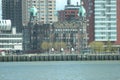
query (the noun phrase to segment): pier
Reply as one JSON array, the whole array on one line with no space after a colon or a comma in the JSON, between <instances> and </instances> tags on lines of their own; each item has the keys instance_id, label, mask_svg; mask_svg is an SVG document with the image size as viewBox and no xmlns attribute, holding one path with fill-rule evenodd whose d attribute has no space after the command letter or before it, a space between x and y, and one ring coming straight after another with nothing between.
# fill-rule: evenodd
<instances>
[{"instance_id":1,"label":"pier","mask_svg":"<svg viewBox=\"0 0 120 80\"><path fill-rule=\"evenodd\" d=\"M30 61L86 61L101 60L120 60L120 54L85 54L87 55L83 54L33 54L35 55L31 54L27 54L29 55L12 55L0 56L0 62L15 62Z\"/></svg>"}]
</instances>

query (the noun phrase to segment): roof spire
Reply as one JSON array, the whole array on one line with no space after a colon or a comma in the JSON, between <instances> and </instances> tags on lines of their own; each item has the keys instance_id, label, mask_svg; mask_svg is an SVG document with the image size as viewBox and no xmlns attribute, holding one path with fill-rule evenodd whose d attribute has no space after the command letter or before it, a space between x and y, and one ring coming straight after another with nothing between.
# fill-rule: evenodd
<instances>
[{"instance_id":1,"label":"roof spire","mask_svg":"<svg viewBox=\"0 0 120 80\"><path fill-rule=\"evenodd\" d=\"M71 0L67 0L67 5L71 5Z\"/></svg>"}]
</instances>

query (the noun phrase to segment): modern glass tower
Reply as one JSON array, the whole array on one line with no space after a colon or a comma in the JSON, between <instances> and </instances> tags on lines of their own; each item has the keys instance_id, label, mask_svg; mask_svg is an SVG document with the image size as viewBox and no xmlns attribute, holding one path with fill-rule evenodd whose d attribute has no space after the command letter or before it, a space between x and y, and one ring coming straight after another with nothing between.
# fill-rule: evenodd
<instances>
[{"instance_id":1,"label":"modern glass tower","mask_svg":"<svg viewBox=\"0 0 120 80\"><path fill-rule=\"evenodd\" d=\"M115 0L95 0L94 5L95 7L94 12L95 10L94 16L95 14L94 20L95 18L94 22L95 24L94 28L95 27L94 33L95 41L109 41L107 40L112 41L116 41L117 39L117 4L116 6L117 1Z\"/></svg>"}]
</instances>

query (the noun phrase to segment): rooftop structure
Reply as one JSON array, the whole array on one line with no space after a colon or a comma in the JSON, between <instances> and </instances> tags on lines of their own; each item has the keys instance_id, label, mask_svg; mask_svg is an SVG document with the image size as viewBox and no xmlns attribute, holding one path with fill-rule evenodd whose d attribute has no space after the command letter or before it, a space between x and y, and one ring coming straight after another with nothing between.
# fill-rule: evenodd
<instances>
[{"instance_id":1,"label":"rooftop structure","mask_svg":"<svg viewBox=\"0 0 120 80\"><path fill-rule=\"evenodd\" d=\"M0 31L4 31L9 30L7 31L11 30L11 20L0 20Z\"/></svg>"}]
</instances>

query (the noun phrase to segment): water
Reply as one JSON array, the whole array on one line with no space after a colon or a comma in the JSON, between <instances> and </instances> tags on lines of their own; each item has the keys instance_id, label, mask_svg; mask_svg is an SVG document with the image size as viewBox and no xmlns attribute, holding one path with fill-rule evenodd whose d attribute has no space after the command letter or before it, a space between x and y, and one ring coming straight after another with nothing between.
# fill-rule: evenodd
<instances>
[{"instance_id":1,"label":"water","mask_svg":"<svg viewBox=\"0 0 120 80\"><path fill-rule=\"evenodd\" d=\"M57 61L52 61L50 62L1 62L0 65L0 80L120 80L120 61Z\"/></svg>"}]
</instances>

